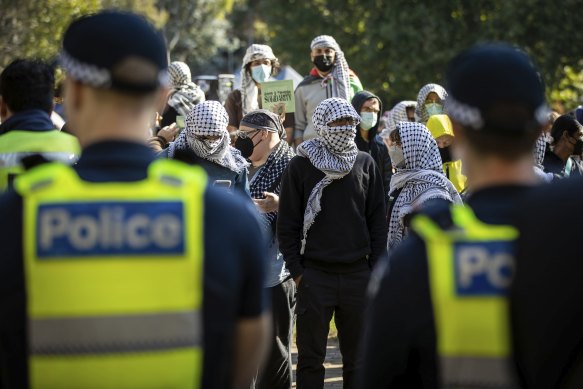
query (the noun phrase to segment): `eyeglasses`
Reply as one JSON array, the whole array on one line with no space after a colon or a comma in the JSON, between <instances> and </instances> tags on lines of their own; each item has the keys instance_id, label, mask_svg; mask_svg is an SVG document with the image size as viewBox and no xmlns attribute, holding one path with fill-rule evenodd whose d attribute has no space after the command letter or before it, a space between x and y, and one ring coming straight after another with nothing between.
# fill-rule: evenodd
<instances>
[{"instance_id":1,"label":"eyeglasses","mask_svg":"<svg viewBox=\"0 0 583 389\"><path fill-rule=\"evenodd\" d=\"M263 131L258 129L257 130L249 131L250 132L240 131L242 130L237 131L237 137L241 139L246 139L248 138L252 139L256 136L258 132ZM249 135L253 133L253 135L251 136Z\"/></svg>"}]
</instances>

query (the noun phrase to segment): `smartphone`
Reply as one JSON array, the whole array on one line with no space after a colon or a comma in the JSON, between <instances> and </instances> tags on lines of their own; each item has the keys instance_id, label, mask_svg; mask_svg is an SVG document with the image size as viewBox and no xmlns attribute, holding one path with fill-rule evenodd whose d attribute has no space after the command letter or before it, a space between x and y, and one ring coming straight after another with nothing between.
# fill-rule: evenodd
<instances>
[{"instance_id":1,"label":"smartphone","mask_svg":"<svg viewBox=\"0 0 583 389\"><path fill-rule=\"evenodd\" d=\"M230 180L215 180L213 184L213 186L227 188L227 189L231 187L231 183L232 184Z\"/></svg>"},{"instance_id":2,"label":"smartphone","mask_svg":"<svg viewBox=\"0 0 583 389\"><path fill-rule=\"evenodd\" d=\"M179 131L178 133L182 132L182 131L185 127L185 120L184 116L180 115L177 115L176 118L176 125L179 129Z\"/></svg>"}]
</instances>

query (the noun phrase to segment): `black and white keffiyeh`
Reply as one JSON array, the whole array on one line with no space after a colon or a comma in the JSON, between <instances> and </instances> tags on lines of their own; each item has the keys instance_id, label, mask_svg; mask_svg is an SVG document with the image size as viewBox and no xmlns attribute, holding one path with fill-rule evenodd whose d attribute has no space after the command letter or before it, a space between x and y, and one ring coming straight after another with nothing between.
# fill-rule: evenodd
<instances>
[{"instance_id":1,"label":"black and white keffiyeh","mask_svg":"<svg viewBox=\"0 0 583 389\"><path fill-rule=\"evenodd\" d=\"M552 173L548 173L544 172L544 168L543 163L546 149L547 145L547 135L543 132L537 139L533 150L534 162L534 167L535 173L543 182L548 182L552 181L553 177Z\"/></svg>"},{"instance_id":2,"label":"black and white keffiyeh","mask_svg":"<svg viewBox=\"0 0 583 389\"><path fill-rule=\"evenodd\" d=\"M335 52L335 61L334 66L330 74L322 82L327 82L329 78L333 78L333 89L332 87L333 96L345 99L350 102L351 98L350 79L349 67L343 52L339 45L333 37L328 35L320 35L313 39L310 46L312 50L318 48L332 48Z\"/></svg>"},{"instance_id":3,"label":"black and white keffiyeh","mask_svg":"<svg viewBox=\"0 0 583 389\"><path fill-rule=\"evenodd\" d=\"M172 89L168 101L168 105L175 109L179 115L186 117L195 105L201 102L205 101L205 94L196 84L191 81L191 73L188 65L183 62L175 61L170 64L168 68L168 72Z\"/></svg>"},{"instance_id":4,"label":"black and white keffiyeh","mask_svg":"<svg viewBox=\"0 0 583 389\"><path fill-rule=\"evenodd\" d=\"M419 123L401 122L396 125L401 139L406 168L400 169L392 176L390 184L390 194L399 189L402 189L394 204L390 217L388 243L389 250L395 247L404 237L405 231L404 218L428 200L433 199L443 199L456 204L462 204L462 200L452 183L448 180L443 172L442 162L436 142L427 128Z\"/></svg>"},{"instance_id":5,"label":"black and white keffiyeh","mask_svg":"<svg viewBox=\"0 0 583 389\"><path fill-rule=\"evenodd\" d=\"M409 119L407 113L407 108L416 108L417 103L414 101L401 101L393 107L389 113L387 122L387 126L383 130L380 135L383 138L388 138L391 132L396 129L397 124L402 121L409 122Z\"/></svg>"},{"instance_id":6,"label":"black and white keffiyeh","mask_svg":"<svg viewBox=\"0 0 583 389\"><path fill-rule=\"evenodd\" d=\"M196 105L186 117L186 127L175 141L170 144L168 154L170 158L173 158L177 150L191 150L199 157L210 161L227 168L237 173L241 173L248 166L248 162L243 158L238 150L230 146L230 138L227 130L228 120L228 114L222 105L217 101L210 100ZM219 137L215 140L202 140L197 138L200 136L208 136Z\"/></svg>"},{"instance_id":7,"label":"black and white keffiyeh","mask_svg":"<svg viewBox=\"0 0 583 389\"><path fill-rule=\"evenodd\" d=\"M253 79L246 69L248 64L255 60L268 59L272 61L272 63L277 60L270 46L258 44L252 44L247 50L242 62L241 73L241 86L242 108L243 115L259 108L258 101L258 88Z\"/></svg>"},{"instance_id":8,"label":"black and white keffiyeh","mask_svg":"<svg viewBox=\"0 0 583 389\"><path fill-rule=\"evenodd\" d=\"M312 119L318 137L304 142L298 146L297 151L298 155L309 159L313 166L325 173L325 177L317 183L310 194L304 214L303 227L303 234L301 254L304 253L307 236L309 230L321 208L321 198L323 190L334 180L340 179L347 175L353 168L358 153L358 149L354 140L356 133L356 126L361 122L358 114L347 100L340 98L330 98L321 102L315 110ZM353 120L353 125L331 127L327 124L342 118L348 118Z\"/></svg>"},{"instance_id":9,"label":"black and white keffiyeh","mask_svg":"<svg viewBox=\"0 0 583 389\"><path fill-rule=\"evenodd\" d=\"M426 124L429 118L429 115L426 109L425 105L425 101L428 95L432 92L436 93L441 100L444 107L448 96L448 94L445 89L441 86L437 84L427 84L421 88L418 94L416 110L415 111L415 116L418 123Z\"/></svg>"}]
</instances>

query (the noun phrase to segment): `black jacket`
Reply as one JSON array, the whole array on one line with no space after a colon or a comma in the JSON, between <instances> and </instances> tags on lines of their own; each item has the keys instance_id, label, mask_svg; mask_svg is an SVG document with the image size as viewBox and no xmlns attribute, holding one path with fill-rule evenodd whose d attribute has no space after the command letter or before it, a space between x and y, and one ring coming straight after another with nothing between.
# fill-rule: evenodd
<instances>
[{"instance_id":1,"label":"black jacket","mask_svg":"<svg viewBox=\"0 0 583 389\"><path fill-rule=\"evenodd\" d=\"M378 135L378 128L383 110L383 106L379 97L367 91L361 91L356 93L352 100L352 104L359 115L363 104L370 98L374 98L378 100L380 108L377 119L377 124L369 130L369 137L368 141L364 139L360 133L360 127L357 128L357 133L355 138L355 142L359 150L369 153L375 161L380 171L383 183L385 198L385 204L387 204L389 199L388 193L390 186L390 180L393 172L390 158L386 147Z\"/></svg>"},{"instance_id":2,"label":"black jacket","mask_svg":"<svg viewBox=\"0 0 583 389\"><path fill-rule=\"evenodd\" d=\"M362 388L439 388L437 367L436 336L429 281L428 266L425 243L419 236L412 232L390 255L388 262L382 261L373 274L371 281L373 296L370 304L363 343L364 348L362 373L359 381ZM479 219L487 224L515 225L515 209L530 188L522 186L508 186L484 189L474 193L467 202ZM452 225L449 208L450 204L443 200L435 200L422 211L445 229Z\"/></svg>"},{"instance_id":3,"label":"black jacket","mask_svg":"<svg viewBox=\"0 0 583 389\"><path fill-rule=\"evenodd\" d=\"M547 147L544 158L543 163L544 171L548 173L552 173L556 176L561 177L566 177L583 176L583 164L571 157L568 158L571 162L571 168L569 172L565 172L566 163L555 154Z\"/></svg>"},{"instance_id":4,"label":"black jacket","mask_svg":"<svg viewBox=\"0 0 583 389\"><path fill-rule=\"evenodd\" d=\"M306 157L295 156L290 162L282 178L277 230L280 247L287 267L294 278L302 274L305 266L333 272L350 272L368 268L372 264L386 251L387 229L385 218L385 207L381 177L370 155L359 151L351 172L341 179L335 180L323 190L321 201L321 209L308 233L305 255L301 256L300 252L304 214L309 196L316 184L324 178L324 173L314 167Z\"/></svg>"}]
</instances>

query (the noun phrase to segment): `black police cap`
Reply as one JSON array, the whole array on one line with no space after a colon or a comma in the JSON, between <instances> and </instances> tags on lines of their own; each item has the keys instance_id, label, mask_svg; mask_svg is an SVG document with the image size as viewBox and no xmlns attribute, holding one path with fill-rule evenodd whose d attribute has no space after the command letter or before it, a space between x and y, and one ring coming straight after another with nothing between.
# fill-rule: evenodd
<instances>
[{"instance_id":1,"label":"black police cap","mask_svg":"<svg viewBox=\"0 0 583 389\"><path fill-rule=\"evenodd\" d=\"M508 44L502 43L480 44L464 51L451 61L446 74L446 88L449 94L446 104L447 112L451 119L467 127L475 130L496 131L520 133L531 130L539 130L541 125L548 123L548 115L550 111L546 103L543 83L530 58L523 52ZM523 108L530 118L517 126L517 122L507 115L503 120L492 118L492 110L505 105Z\"/></svg>"},{"instance_id":2,"label":"black police cap","mask_svg":"<svg viewBox=\"0 0 583 389\"><path fill-rule=\"evenodd\" d=\"M166 46L163 36L143 17L132 13L117 11L103 11L95 14L84 16L72 22L64 34L62 50L60 56L60 63L70 77L93 87L131 93L148 93L168 84L168 64Z\"/></svg>"}]
</instances>

